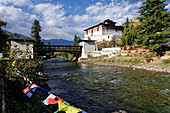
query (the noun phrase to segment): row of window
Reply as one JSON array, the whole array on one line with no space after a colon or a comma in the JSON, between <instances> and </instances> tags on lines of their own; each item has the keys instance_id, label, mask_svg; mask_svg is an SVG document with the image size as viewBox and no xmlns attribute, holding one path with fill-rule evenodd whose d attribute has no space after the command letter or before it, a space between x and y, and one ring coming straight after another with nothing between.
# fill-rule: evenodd
<instances>
[{"instance_id":1,"label":"row of window","mask_svg":"<svg viewBox=\"0 0 170 113\"><path fill-rule=\"evenodd\" d=\"M99 29L99 28L96 29L91 31L87 31L85 32L86 34L87 35L91 33L93 36L93 32L95 32L101 30L102 28ZM106 29L108 31L110 29L106 28L103 28L104 31ZM115 29L116 32L120 30L116 29Z\"/></svg>"}]
</instances>

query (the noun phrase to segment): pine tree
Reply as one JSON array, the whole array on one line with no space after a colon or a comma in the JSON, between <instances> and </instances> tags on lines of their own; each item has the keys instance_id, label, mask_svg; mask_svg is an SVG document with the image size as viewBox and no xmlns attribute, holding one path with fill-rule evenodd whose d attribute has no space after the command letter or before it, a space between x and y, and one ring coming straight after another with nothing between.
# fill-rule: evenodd
<instances>
[{"instance_id":1,"label":"pine tree","mask_svg":"<svg viewBox=\"0 0 170 113\"><path fill-rule=\"evenodd\" d=\"M124 30L123 34L121 38L121 44L122 46L127 45L133 45L134 44L134 40L136 37L136 33L134 27L134 26L131 21L130 23L128 18L127 18L124 26Z\"/></svg>"},{"instance_id":2,"label":"pine tree","mask_svg":"<svg viewBox=\"0 0 170 113\"><path fill-rule=\"evenodd\" d=\"M1 26L2 27L7 25L7 23L1 20L0 21L0 52L2 52L6 50L7 48L8 50L8 43L7 45L8 35L2 30Z\"/></svg>"},{"instance_id":3,"label":"pine tree","mask_svg":"<svg viewBox=\"0 0 170 113\"><path fill-rule=\"evenodd\" d=\"M170 12L167 13L169 13L169 17L168 15L169 19L168 17L167 20L168 26L165 30L164 32L166 33L170 32L170 19L169 21L170 18Z\"/></svg>"},{"instance_id":4,"label":"pine tree","mask_svg":"<svg viewBox=\"0 0 170 113\"><path fill-rule=\"evenodd\" d=\"M135 28L133 24L133 22L131 22L128 28L127 39L129 40L127 42L129 43L126 45L132 45L136 42L134 42L136 38L136 32Z\"/></svg>"},{"instance_id":5,"label":"pine tree","mask_svg":"<svg viewBox=\"0 0 170 113\"><path fill-rule=\"evenodd\" d=\"M141 24L136 27L138 34L138 39L137 41L142 45L150 45L164 43L166 41L164 37L168 34L163 32L168 26L168 21L170 21L169 16L168 18L168 13L166 11L165 6L168 4L165 4L166 0L146 0L146 2L143 2L142 6L139 9L138 13L140 13L140 16L136 19L139 19L140 23Z\"/></svg>"},{"instance_id":6,"label":"pine tree","mask_svg":"<svg viewBox=\"0 0 170 113\"><path fill-rule=\"evenodd\" d=\"M41 28L40 24L38 20L34 20L33 26L31 28L32 30L30 36L31 34L31 37L35 39L35 43L33 44L38 45L42 44L41 43L41 39L40 41L41 37L39 34L40 31L41 33Z\"/></svg>"},{"instance_id":7,"label":"pine tree","mask_svg":"<svg viewBox=\"0 0 170 113\"><path fill-rule=\"evenodd\" d=\"M78 46L79 44L80 36L79 38L76 34L74 37L74 44L72 44Z\"/></svg>"},{"instance_id":8,"label":"pine tree","mask_svg":"<svg viewBox=\"0 0 170 113\"><path fill-rule=\"evenodd\" d=\"M122 46L127 45L127 35L129 24L129 19L127 17L125 24L124 25L124 29L121 39L121 44Z\"/></svg>"}]
</instances>

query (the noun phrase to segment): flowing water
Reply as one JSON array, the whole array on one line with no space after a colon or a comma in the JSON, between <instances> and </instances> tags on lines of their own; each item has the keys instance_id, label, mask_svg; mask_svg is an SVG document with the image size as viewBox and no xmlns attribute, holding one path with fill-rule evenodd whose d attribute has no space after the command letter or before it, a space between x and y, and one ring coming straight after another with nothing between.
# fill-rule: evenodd
<instances>
[{"instance_id":1,"label":"flowing water","mask_svg":"<svg viewBox=\"0 0 170 113\"><path fill-rule=\"evenodd\" d=\"M85 64L81 63L81 64L69 62L64 61L62 58L55 58L44 61L46 66L43 70L47 73L51 79L47 81L47 82L51 89L51 93L57 95L66 101L77 107L78 107L89 113L111 113L115 111L123 110L129 113L170 113L170 74L166 73L146 71L147 70L133 70L128 68L116 67L102 66L98 66L90 64Z\"/></svg>"}]
</instances>

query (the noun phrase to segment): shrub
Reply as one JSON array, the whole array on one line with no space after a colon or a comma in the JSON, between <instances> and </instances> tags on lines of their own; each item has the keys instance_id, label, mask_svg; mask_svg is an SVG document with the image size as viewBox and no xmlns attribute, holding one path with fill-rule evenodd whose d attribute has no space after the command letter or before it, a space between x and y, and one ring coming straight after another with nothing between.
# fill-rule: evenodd
<instances>
[{"instance_id":1,"label":"shrub","mask_svg":"<svg viewBox=\"0 0 170 113\"><path fill-rule=\"evenodd\" d=\"M123 50L127 50L127 47L125 46L124 45Z\"/></svg>"},{"instance_id":2,"label":"shrub","mask_svg":"<svg viewBox=\"0 0 170 113\"><path fill-rule=\"evenodd\" d=\"M131 46L129 46L128 50L133 50L135 49Z\"/></svg>"},{"instance_id":3,"label":"shrub","mask_svg":"<svg viewBox=\"0 0 170 113\"><path fill-rule=\"evenodd\" d=\"M151 58L147 58L146 61L146 62L150 63L149 62L155 61Z\"/></svg>"},{"instance_id":4,"label":"shrub","mask_svg":"<svg viewBox=\"0 0 170 113\"><path fill-rule=\"evenodd\" d=\"M155 56L152 54L148 54L143 56L146 58L150 58Z\"/></svg>"},{"instance_id":5,"label":"shrub","mask_svg":"<svg viewBox=\"0 0 170 113\"><path fill-rule=\"evenodd\" d=\"M166 64L170 63L170 59L167 59L162 61L165 65Z\"/></svg>"},{"instance_id":6,"label":"shrub","mask_svg":"<svg viewBox=\"0 0 170 113\"><path fill-rule=\"evenodd\" d=\"M88 56L86 57L91 58L92 56L88 54Z\"/></svg>"},{"instance_id":7,"label":"shrub","mask_svg":"<svg viewBox=\"0 0 170 113\"><path fill-rule=\"evenodd\" d=\"M15 68L20 69L18 70L22 71L22 73L23 75L31 80L33 80L35 78L39 77L36 73L36 72L41 70L41 69L44 65L41 61L41 59L31 59L31 54L28 53L30 52L24 52L24 53L23 55L22 51L21 51L20 50L18 55L18 51L17 49L16 49L12 51L12 54L9 61L6 63L6 67L5 71L6 73L6 77L10 80L16 80L17 77L18 79L18 75L16 75L16 71L12 70ZM16 62L14 66L12 64L15 59L16 61ZM21 52L22 58L21 56L21 58L17 58L19 57L17 56L21 54L20 53Z\"/></svg>"},{"instance_id":8,"label":"shrub","mask_svg":"<svg viewBox=\"0 0 170 113\"><path fill-rule=\"evenodd\" d=\"M155 45L151 47L151 50L154 52L160 51L159 50L161 47L161 45Z\"/></svg>"}]
</instances>

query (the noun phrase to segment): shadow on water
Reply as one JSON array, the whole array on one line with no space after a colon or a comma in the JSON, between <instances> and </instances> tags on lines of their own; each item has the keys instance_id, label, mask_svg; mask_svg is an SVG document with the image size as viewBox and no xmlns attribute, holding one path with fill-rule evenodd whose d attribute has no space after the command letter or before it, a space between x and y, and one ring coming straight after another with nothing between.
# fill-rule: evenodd
<instances>
[{"instance_id":1,"label":"shadow on water","mask_svg":"<svg viewBox=\"0 0 170 113\"><path fill-rule=\"evenodd\" d=\"M170 111L168 98L170 95L170 75L167 73L154 72L143 70L132 70L128 68L115 67L99 66L87 64L80 64L68 62L64 61L59 58L47 60L45 62L46 67L44 68L44 72L49 74L52 79L47 82L51 88L51 92L59 96L70 103L90 113L111 113L118 110L124 110L130 113L144 113L142 112L151 113L151 112L158 113L166 113Z\"/></svg>"}]
</instances>

